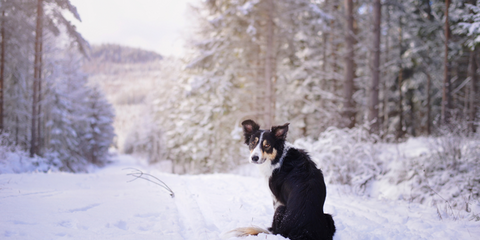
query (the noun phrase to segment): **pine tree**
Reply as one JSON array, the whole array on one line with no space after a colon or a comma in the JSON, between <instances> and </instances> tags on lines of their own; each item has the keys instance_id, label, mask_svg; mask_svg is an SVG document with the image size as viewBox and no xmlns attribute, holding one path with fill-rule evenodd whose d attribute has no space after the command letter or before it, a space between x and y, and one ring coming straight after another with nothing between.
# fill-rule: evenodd
<instances>
[{"instance_id":1,"label":"pine tree","mask_svg":"<svg viewBox=\"0 0 480 240\"><path fill-rule=\"evenodd\" d=\"M74 49L64 49L55 48L45 51L46 58L59 64L46 64L48 73L45 77L46 88L45 99L45 119L46 123L45 138L46 156L56 163L62 170L76 172L87 171L90 164L101 166L108 162L108 149L112 144L114 135L112 126L114 114L112 108L98 88L87 87L87 76L80 71L83 59Z\"/></svg>"},{"instance_id":2,"label":"pine tree","mask_svg":"<svg viewBox=\"0 0 480 240\"><path fill-rule=\"evenodd\" d=\"M113 121L114 115L112 107L98 87L93 87L88 94L86 102L86 108L87 112L86 115L88 124L83 135L84 141L86 141L84 149L86 158L89 162L99 166L106 164L108 160L108 150L112 143L114 136Z\"/></svg>"}]
</instances>

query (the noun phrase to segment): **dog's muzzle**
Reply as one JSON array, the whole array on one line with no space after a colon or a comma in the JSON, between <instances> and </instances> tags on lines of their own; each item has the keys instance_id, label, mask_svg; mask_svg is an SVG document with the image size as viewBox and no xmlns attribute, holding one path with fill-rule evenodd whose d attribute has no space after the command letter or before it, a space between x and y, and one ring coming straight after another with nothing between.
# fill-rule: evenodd
<instances>
[{"instance_id":1,"label":"dog's muzzle","mask_svg":"<svg viewBox=\"0 0 480 240\"><path fill-rule=\"evenodd\" d=\"M260 158L259 156L255 155L253 156L251 156L250 161L251 163L258 164L262 164L267 160L264 158Z\"/></svg>"}]
</instances>

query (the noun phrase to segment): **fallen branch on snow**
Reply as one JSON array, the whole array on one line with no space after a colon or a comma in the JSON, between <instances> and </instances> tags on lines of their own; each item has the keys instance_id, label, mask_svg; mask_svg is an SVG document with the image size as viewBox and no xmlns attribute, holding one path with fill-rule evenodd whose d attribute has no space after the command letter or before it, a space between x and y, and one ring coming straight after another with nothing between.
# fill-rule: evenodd
<instances>
[{"instance_id":1,"label":"fallen branch on snow","mask_svg":"<svg viewBox=\"0 0 480 240\"><path fill-rule=\"evenodd\" d=\"M142 172L141 170L133 168L126 168L122 170L132 170L132 172L127 174L127 176L131 176L135 177L135 178L127 182L131 182L134 181L138 179L142 179L148 181L157 185L161 187L170 192L170 195L173 199L175 196L174 192L163 182L163 181L156 177L150 174ZM155 180L150 179L150 177L154 179Z\"/></svg>"}]
</instances>

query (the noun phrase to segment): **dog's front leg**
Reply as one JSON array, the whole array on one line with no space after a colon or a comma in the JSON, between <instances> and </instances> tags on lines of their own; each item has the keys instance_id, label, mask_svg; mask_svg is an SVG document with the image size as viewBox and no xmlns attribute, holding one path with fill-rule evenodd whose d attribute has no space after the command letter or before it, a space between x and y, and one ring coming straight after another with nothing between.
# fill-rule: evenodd
<instances>
[{"instance_id":1,"label":"dog's front leg","mask_svg":"<svg viewBox=\"0 0 480 240\"><path fill-rule=\"evenodd\" d=\"M284 217L286 208L284 205L283 205L276 207L275 213L273 218L272 227L268 229L268 230L274 234L278 234L278 231L281 225L281 223Z\"/></svg>"}]
</instances>

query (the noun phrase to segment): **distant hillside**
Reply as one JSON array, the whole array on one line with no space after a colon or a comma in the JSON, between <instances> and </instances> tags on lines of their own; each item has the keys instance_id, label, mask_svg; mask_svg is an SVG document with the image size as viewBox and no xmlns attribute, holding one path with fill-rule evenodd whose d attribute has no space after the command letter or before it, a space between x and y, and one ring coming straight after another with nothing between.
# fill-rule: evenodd
<instances>
[{"instance_id":1,"label":"distant hillside","mask_svg":"<svg viewBox=\"0 0 480 240\"><path fill-rule=\"evenodd\" d=\"M93 45L90 54L90 58L96 62L124 63L143 63L150 62L158 60L162 60L163 57L159 54L155 52L146 50L113 44L103 44L101 45Z\"/></svg>"},{"instance_id":2,"label":"distant hillside","mask_svg":"<svg viewBox=\"0 0 480 240\"><path fill-rule=\"evenodd\" d=\"M164 58L156 52L114 44L103 44L101 45L93 45L89 55L90 59L85 61L83 65L83 70L90 74L124 74L127 72L141 72L155 70L159 70L159 63Z\"/></svg>"}]
</instances>

